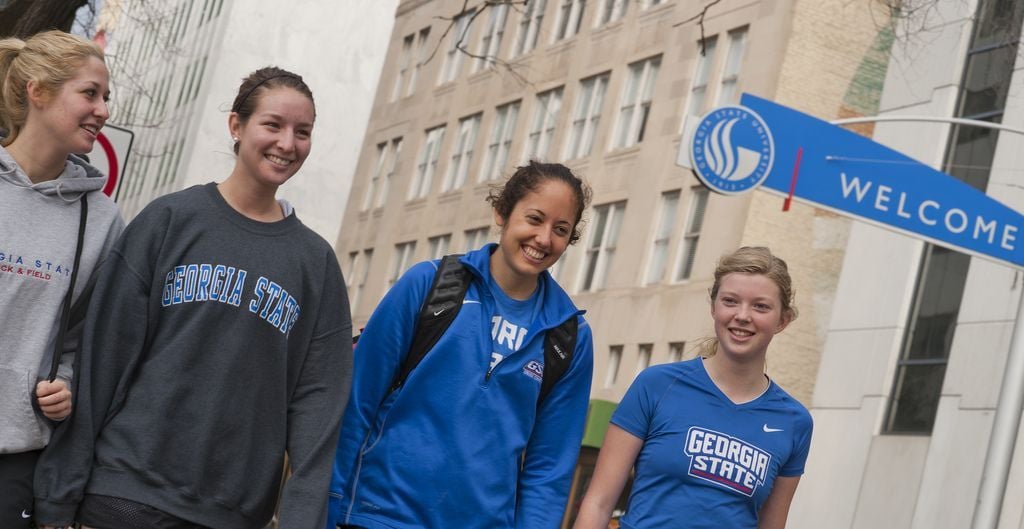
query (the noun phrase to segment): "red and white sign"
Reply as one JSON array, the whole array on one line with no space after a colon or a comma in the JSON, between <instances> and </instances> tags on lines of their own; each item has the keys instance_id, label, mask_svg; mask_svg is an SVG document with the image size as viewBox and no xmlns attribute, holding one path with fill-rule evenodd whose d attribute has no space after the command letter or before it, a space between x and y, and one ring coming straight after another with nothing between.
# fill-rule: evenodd
<instances>
[{"instance_id":1,"label":"red and white sign","mask_svg":"<svg viewBox=\"0 0 1024 529\"><path fill-rule=\"evenodd\" d=\"M102 192L115 199L122 180L123 171L129 155L134 137L134 133L127 129L108 124L107 123L98 135L93 149L88 155L90 164L106 175L107 179Z\"/></svg>"}]
</instances>

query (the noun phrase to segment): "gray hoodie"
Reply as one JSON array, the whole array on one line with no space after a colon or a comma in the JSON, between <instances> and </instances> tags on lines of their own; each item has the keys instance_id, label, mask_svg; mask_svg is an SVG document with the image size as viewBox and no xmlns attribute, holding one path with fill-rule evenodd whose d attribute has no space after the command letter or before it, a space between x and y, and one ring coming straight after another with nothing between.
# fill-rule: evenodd
<instances>
[{"instance_id":1,"label":"gray hoodie","mask_svg":"<svg viewBox=\"0 0 1024 529\"><path fill-rule=\"evenodd\" d=\"M36 383L49 375L62 302L68 288L76 250L81 198L88 193L89 209L73 304L89 292L92 276L122 230L124 225L115 204L101 192L105 177L91 166L67 162L63 173L55 180L33 184L7 151L0 146L0 453L16 453L43 448L48 443L51 431L48 422L34 411L33 404ZM57 376L69 383L72 378L72 364L78 334L69 331Z\"/></svg>"}]
</instances>

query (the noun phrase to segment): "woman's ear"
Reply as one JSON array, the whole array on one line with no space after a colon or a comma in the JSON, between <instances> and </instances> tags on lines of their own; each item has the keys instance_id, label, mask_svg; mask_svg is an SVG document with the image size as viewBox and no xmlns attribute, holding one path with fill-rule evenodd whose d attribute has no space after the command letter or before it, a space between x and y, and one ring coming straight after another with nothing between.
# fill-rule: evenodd
<instances>
[{"instance_id":1,"label":"woman's ear","mask_svg":"<svg viewBox=\"0 0 1024 529\"><path fill-rule=\"evenodd\" d=\"M228 122L229 132L234 141L238 141L236 139L240 137L240 133L243 125L240 118L236 112L230 112Z\"/></svg>"},{"instance_id":2,"label":"woman's ear","mask_svg":"<svg viewBox=\"0 0 1024 529\"><path fill-rule=\"evenodd\" d=\"M492 208L492 212L495 224L503 229L505 223L505 219L500 215L496 208Z\"/></svg>"},{"instance_id":3,"label":"woman's ear","mask_svg":"<svg viewBox=\"0 0 1024 529\"><path fill-rule=\"evenodd\" d=\"M782 315L779 323L776 328L775 332L776 334L782 332L793 320L792 313L788 311L784 311Z\"/></svg>"},{"instance_id":4,"label":"woman's ear","mask_svg":"<svg viewBox=\"0 0 1024 529\"><path fill-rule=\"evenodd\" d=\"M34 80L30 80L26 86L26 92L30 106L38 108L45 106L51 98L49 94Z\"/></svg>"}]
</instances>

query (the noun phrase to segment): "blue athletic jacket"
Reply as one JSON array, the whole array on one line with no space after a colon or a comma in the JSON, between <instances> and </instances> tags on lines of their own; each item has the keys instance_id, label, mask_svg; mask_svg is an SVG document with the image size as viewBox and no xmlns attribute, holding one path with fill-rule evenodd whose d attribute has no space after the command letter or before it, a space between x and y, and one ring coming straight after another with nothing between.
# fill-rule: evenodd
<instances>
[{"instance_id":1,"label":"blue athletic jacket","mask_svg":"<svg viewBox=\"0 0 1024 529\"><path fill-rule=\"evenodd\" d=\"M339 523L375 529L429 528L555 529L561 522L582 437L591 384L593 361L591 330L566 293L545 271L542 306L520 350L504 358L487 378L492 349L491 320L496 304L487 285L492 244L464 255L461 260L475 276L456 319L399 390L389 394L390 386L409 348L417 316L434 277L438 261L416 264L392 287L371 316L356 348L352 393L344 415L331 484L328 526ZM556 326L575 314L579 321L578 337L571 366L538 408L540 383L526 365L532 361L543 363L543 331Z\"/></svg>"}]
</instances>

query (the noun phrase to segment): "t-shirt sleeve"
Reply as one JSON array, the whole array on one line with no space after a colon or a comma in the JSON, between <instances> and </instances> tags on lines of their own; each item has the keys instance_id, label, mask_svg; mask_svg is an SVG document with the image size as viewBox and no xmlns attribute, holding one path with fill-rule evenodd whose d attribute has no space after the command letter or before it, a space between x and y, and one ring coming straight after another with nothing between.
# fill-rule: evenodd
<instances>
[{"instance_id":1,"label":"t-shirt sleeve","mask_svg":"<svg viewBox=\"0 0 1024 529\"><path fill-rule=\"evenodd\" d=\"M656 399L656 383L660 377L654 369L648 368L639 375L629 388L613 414L610 422L641 439L646 439L649 433L652 418L657 404Z\"/></svg>"},{"instance_id":2,"label":"t-shirt sleeve","mask_svg":"<svg viewBox=\"0 0 1024 529\"><path fill-rule=\"evenodd\" d=\"M794 449L789 459L785 462L780 470L779 475L786 477L793 477L802 475L804 473L805 465L809 452L813 428L813 423L809 413L803 409L803 413L798 421L799 427L794 437Z\"/></svg>"}]
</instances>

